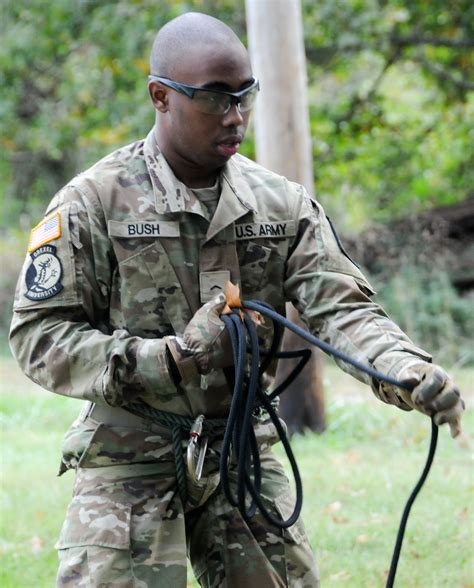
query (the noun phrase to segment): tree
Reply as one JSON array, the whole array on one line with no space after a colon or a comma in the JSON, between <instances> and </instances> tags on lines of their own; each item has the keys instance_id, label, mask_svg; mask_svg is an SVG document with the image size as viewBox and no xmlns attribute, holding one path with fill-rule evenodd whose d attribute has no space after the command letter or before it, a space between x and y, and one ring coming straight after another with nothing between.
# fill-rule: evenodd
<instances>
[{"instance_id":1,"label":"tree","mask_svg":"<svg viewBox=\"0 0 474 588\"><path fill-rule=\"evenodd\" d=\"M153 112L149 104L147 85L149 51L156 32L165 22L187 10L216 11L217 4L224 18L230 14L239 22L239 12L230 0L217 2L181 1L156 2L152 0L133 2L122 0L98 2L94 0L56 0L46 3L41 0L3 0L1 12L2 42L0 46L0 85L2 89L0 108L0 143L7 156L0 165L3 179L0 183L2 227L12 226L21 215L27 215L26 226L40 218L50 197L74 175L113 149L145 135L153 123Z\"/></svg>"},{"instance_id":2,"label":"tree","mask_svg":"<svg viewBox=\"0 0 474 588\"><path fill-rule=\"evenodd\" d=\"M305 43L309 64L309 78L315 179L319 198L344 230L361 231L371 220L384 221L410 213L416 213L434 206L461 201L469 195L474 179L468 127L474 113L472 70L474 6L466 0L437 0L433 2L397 0L352 0L348 2L304 2Z\"/></svg>"},{"instance_id":3,"label":"tree","mask_svg":"<svg viewBox=\"0 0 474 588\"><path fill-rule=\"evenodd\" d=\"M306 72L300 0L273 0L269 11L269 4L258 0L247 0L247 15L249 46L255 73L260 78L262 86L254 117L257 160L270 169L304 185L310 195L314 195L312 171ZM324 398L322 386L322 365L319 353L312 349L312 358L304 371L281 397L280 411L291 432L302 432L306 428L320 431L324 430ZM279 362L276 378L276 384L283 382L298 362L286 359ZM309 346L293 333L286 331L282 348L287 351ZM292 321L302 325L297 312L292 305L287 305L287 315ZM281 31L285 27L285 43L282 42ZM291 72L291 84L287 84L288 72Z\"/></svg>"}]
</instances>

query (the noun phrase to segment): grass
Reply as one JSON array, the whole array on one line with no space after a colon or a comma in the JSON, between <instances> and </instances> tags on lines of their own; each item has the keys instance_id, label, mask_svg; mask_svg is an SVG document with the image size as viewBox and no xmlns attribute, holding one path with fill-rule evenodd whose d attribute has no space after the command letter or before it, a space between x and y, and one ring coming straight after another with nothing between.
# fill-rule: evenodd
<instances>
[{"instance_id":1,"label":"grass","mask_svg":"<svg viewBox=\"0 0 474 588\"><path fill-rule=\"evenodd\" d=\"M295 437L292 442L303 477L304 497L304 520L319 563L323 587L379 588L384 585L403 506L422 469L428 448L429 421L420 415L402 412L373 400L369 391L331 366L326 371L328 431L324 434ZM3 357L0 362L2 387L0 391L1 457L0 586L4 588L53 587L56 568L54 545L72 489L72 475L56 478L62 435L81 407L79 402L43 392L24 380L11 360ZM446 430L441 430L437 455L427 482L413 508L404 542L396 584L397 588L473 588L473 533L472 494L474 487L469 447L474 431L473 389L473 370L462 370L455 375L467 394L469 409L464 420L465 438L463 442L453 441ZM189 586L197 586L190 577Z\"/></svg>"}]
</instances>

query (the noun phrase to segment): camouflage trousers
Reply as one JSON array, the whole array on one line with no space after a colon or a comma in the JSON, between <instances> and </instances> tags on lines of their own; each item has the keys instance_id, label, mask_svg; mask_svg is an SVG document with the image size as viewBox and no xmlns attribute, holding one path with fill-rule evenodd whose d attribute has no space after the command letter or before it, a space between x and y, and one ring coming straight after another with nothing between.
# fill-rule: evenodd
<instances>
[{"instance_id":1,"label":"camouflage trousers","mask_svg":"<svg viewBox=\"0 0 474 588\"><path fill-rule=\"evenodd\" d=\"M156 435L155 463L119 463L131 457L122 443L117 443L116 435L127 438L128 432L116 427L97 427L91 442L81 456L75 478L73 495L57 546L60 560L56 586L63 588L108 587L120 588L187 587L187 557L191 562L194 574L202 587L257 588L278 587L318 588L319 584L318 572L301 520L287 530L276 529L258 513L247 523L238 510L230 505L219 486L218 455L212 447L208 452L201 480L196 483L187 478L188 500L183 506L179 496L170 445L164 447L162 438ZM259 438L263 472L262 497L270 509L286 518L291 513L294 503L283 468L273 454L265 431ZM147 452L155 440L148 434L141 451Z\"/></svg>"}]
</instances>

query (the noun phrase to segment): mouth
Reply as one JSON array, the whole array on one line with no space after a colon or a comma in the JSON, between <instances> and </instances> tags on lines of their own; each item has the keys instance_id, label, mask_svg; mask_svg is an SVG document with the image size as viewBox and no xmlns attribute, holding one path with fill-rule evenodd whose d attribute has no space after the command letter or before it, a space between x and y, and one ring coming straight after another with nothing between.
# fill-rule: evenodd
<instances>
[{"instance_id":1,"label":"mouth","mask_svg":"<svg viewBox=\"0 0 474 588\"><path fill-rule=\"evenodd\" d=\"M217 143L217 150L219 154L227 158L233 156L238 150L242 141L242 137L238 136L227 138Z\"/></svg>"}]
</instances>

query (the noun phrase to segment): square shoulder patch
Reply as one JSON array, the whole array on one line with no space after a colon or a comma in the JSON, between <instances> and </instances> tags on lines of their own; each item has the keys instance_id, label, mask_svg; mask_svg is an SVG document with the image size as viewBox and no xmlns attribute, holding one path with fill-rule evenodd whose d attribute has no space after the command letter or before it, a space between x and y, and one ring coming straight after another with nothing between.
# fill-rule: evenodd
<instances>
[{"instance_id":1,"label":"square shoulder patch","mask_svg":"<svg viewBox=\"0 0 474 588\"><path fill-rule=\"evenodd\" d=\"M47 217L31 230L28 246L28 252L33 252L41 246L60 237L61 235L61 220L60 213L58 212L51 216Z\"/></svg>"}]
</instances>

